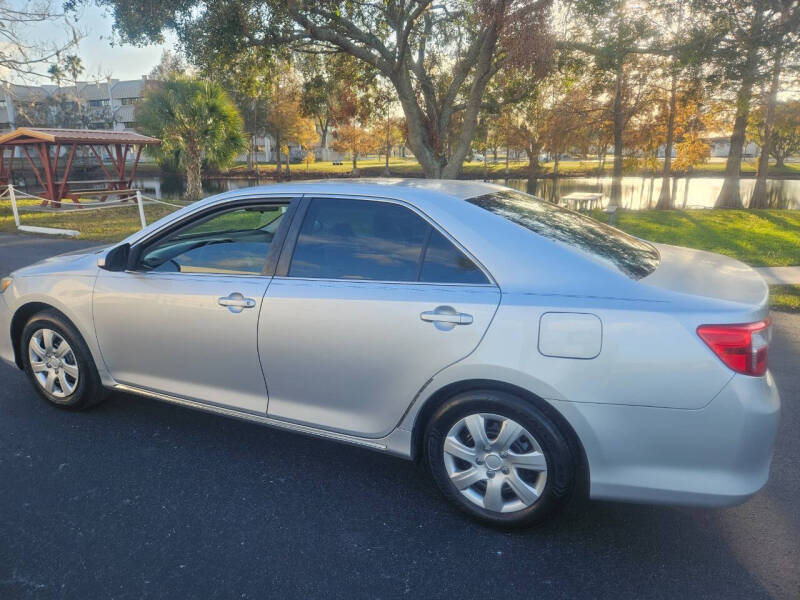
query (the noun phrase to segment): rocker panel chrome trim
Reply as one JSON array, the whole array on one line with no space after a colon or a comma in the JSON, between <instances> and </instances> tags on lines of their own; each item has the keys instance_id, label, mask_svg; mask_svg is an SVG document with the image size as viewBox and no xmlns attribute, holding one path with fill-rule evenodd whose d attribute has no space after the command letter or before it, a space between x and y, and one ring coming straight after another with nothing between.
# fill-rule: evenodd
<instances>
[{"instance_id":1,"label":"rocker panel chrome trim","mask_svg":"<svg viewBox=\"0 0 800 600\"><path fill-rule=\"evenodd\" d=\"M387 451L387 445L365 440L352 436L324 430L254 414L242 412L236 410L186 399L128 385L118 383L113 386L115 390L144 396L158 400L194 409L234 418L276 428L352 444L382 451Z\"/></svg>"}]
</instances>

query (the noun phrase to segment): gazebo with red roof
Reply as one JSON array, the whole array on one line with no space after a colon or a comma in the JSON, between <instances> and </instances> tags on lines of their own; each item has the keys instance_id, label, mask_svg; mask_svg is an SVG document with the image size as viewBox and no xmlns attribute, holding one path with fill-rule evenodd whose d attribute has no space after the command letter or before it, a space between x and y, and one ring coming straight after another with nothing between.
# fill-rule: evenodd
<instances>
[{"instance_id":1,"label":"gazebo with red roof","mask_svg":"<svg viewBox=\"0 0 800 600\"><path fill-rule=\"evenodd\" d=\"M63 199L70 199L78 205L81 197L94 195L103 200L109 195L130 191L142 150L145 146L161 143L158 139L130 132L94 130L35 128L19 128L0 137L0 186L10 183L15 148L20 148L42 189L40 195L44 200L43 205L51 204L59 208ZM105 174L106 179L96 180L71 181L69 177L76 151L79 146L88 147ZM111 169L104 161L101 154L104 149L111 163ZM57 177L61 156L65 157L61 175ZM127 169L128 156L134 157L131 168ZM84 189L88 185L100 185L100 188ZM35 162L34 157L38 158L39 166ZM11 151L6 157L6 149Z\"/></svg>"}]
</instances>

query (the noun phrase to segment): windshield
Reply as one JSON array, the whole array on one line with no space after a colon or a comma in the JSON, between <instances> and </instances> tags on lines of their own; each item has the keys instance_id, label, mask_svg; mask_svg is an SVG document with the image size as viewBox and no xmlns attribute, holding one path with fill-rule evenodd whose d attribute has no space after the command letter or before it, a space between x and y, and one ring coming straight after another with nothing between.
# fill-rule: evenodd
<instances>
[{"instance_id":1,"label":"windshield","mask_svg":"<svg viewBox=\"0 0 800 600\"><path fill-rule=\"evenodd\" d=\"M633 279L639 279L653 272L659 264L659 253L653 246L610 226L578 213L526 194L511 190L504 190L468 199L469 202L507 219L549 239L564 243L610 263Z\"/></svg>"}]
</instances>

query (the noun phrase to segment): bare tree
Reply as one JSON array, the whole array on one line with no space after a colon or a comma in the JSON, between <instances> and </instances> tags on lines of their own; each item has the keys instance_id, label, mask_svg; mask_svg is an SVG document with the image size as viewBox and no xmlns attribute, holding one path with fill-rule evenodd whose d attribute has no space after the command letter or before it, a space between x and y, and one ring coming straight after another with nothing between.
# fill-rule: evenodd
<instances>
[{"instance_id":1,"label":"bare tree","mask_svg":"<svg viewBox=\"0 0 800 600\"><path fill-rule=\"evenodd\" d=\"M46 0L18 3L0 0L0 79L23 79L29 77L39 77L49 64L54 63L63 52L77 45L81 35L79 31L57 5ZM30 27L47 22L62 24L66 37L61 41L36 41L30 34Z\"/></svg>"}]
</instances>

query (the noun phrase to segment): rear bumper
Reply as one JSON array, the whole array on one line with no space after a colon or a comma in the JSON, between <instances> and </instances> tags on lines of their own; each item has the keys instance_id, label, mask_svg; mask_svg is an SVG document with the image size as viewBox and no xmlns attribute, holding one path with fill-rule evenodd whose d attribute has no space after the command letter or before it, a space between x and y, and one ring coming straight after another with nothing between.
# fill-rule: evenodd
<instances>
[{"instance_id":1,"label":"rear bumper","mask_svg":"<svg viewBox=\"0 0 800 600\"><path fill-rule=\"evenodd\" d=\"M554 402L574 427L584 446L589 464L591 498L640 502L712 506L728 506L742 503L762 488L767 482L780 410L780 398L772 376L768 373L765 377L734 376L718 395L703 409L691 410L586 403Z\"/></svg>"},{"instance_id":2,"label":"rear bumper","mask_svg":"<svg viewBox=\"0 0 800 600\"><path fill-rule=\"evenodd\" d=\"M0 294L0 359L16 366L14 353L11 338L11 313L3 294Z\"/></svg>"}]
</instances>

